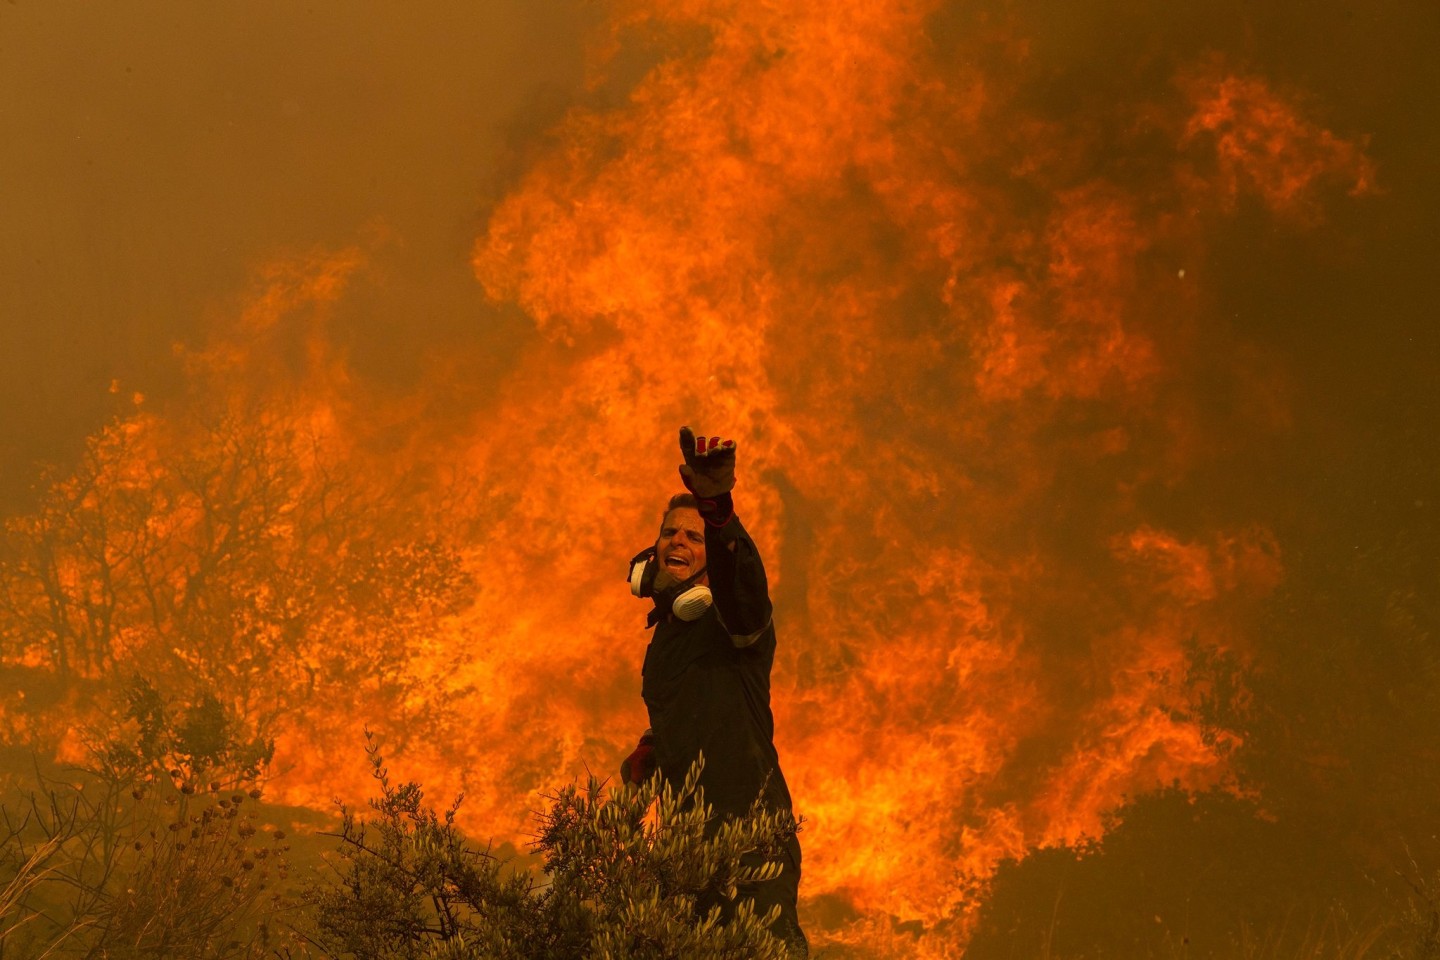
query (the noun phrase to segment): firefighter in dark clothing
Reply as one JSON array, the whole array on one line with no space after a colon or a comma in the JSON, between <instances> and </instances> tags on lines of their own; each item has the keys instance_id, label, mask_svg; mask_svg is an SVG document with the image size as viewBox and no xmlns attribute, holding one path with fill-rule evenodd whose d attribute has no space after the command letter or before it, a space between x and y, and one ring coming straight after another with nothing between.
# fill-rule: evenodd
<instances>
[{"instance_id":1,"label":"firefighter in dark clothing","mask_svg":"<svg viewBox=\"0 0 1440 960\"><path fill-rule=\"evenodd\" d=\"M655 628L642 668L642 693L652 724L634 753L622 765L622 778L629 783L643 782L657 766L666 781L679 786L694 761L703 754L704 765L699 782L718 819L744 816L758 796L770 809L789 812L793 807L774 744L769 692L776 640L765 573L756 547L734 513L731 491L734 485L735 443L729 440L696 438L687 427L679 432L684 462L679 471L689 492L670 499L656 545L635 558L631 567L632 592L655 600L648 624ZM742 889L760 915L778 903L781 915L771 930L801 955L808 953L796 909L801 860L799 842L792 837L784 852L780 876ZM728 916L734 904L720 904Z\"/></svg>"}]
</instances>

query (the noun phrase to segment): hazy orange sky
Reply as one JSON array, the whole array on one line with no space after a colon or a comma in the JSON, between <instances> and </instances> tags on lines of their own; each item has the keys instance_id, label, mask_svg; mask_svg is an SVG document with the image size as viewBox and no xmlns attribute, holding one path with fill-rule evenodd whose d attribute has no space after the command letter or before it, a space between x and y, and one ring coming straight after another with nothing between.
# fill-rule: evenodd
<instances>
[{"instance_id":1,"label":"hazy orange sky","mask_svg":"<svg viewBox=\"0 0 1440 960\"><path fill-rule=\"evenodd\" d=\"M581 36L595 11L584 3L546 0L424 3L146 2L62 3L5 3L0 15L0 319L0 500L12 501L30 482L35 458L64 459L107 412L107 386L117 377L130 390L163 395L175 382L172 342L189 339L245 296L255 267L288 254L351 243L370 230L393 236L385 277L371 290L365 315L347 326L361 364L375 374L405 377L419 357L456 336L513 342L518 330L486 309L468 260L485 204L516 174L523 151L574 97L581 72Z\"/></svg>"},{"instance_id":2,"label":"hazy orange sky","mask_svg":"<svg viewBox=\"0 0 1440 960\"><path fill-rule=\"evenodd\" d=\"M491 343L505 355L527 325L485 306L467 260L488 206L523 167L525 154L579 92L583 34L600 13L596 5L564 0L310 3L269 2L195 4L172 0L95 4L64 0L11 0L0 7L0 205L0 502L14 502L29 484L36 459L64 459L107 412L109 383L161 395L174 384L173 341L193 338L212 312L230 309L256 265L295 250L347 244L370 228L393 236L384 274L349 329L360 366L379 375L414 375L416 358L454 338ZM1346 223L1345 242L1366 256L1340 276L1247 276L1245 257L1237 255L1219 280L1246 295L1245 326L1292 352L1317 394L1349 428L1394 421L1408 399L1382 395L1432 377L1415 366L1434 354L1435 287L1424 279L1435 239L1434 126L1423 120L1437 88L1433 7L1413 0L1372 3L1189 4L1163 12L1141 3L1097 2L1054 9L1010 3L1030 33L1036 52L1096 78L1099 96L1117 49L1159 55L1171 47L1228 49L1308 94L1333 129L1368 137L1385 192Z\"/></svg>"}]
</instances>

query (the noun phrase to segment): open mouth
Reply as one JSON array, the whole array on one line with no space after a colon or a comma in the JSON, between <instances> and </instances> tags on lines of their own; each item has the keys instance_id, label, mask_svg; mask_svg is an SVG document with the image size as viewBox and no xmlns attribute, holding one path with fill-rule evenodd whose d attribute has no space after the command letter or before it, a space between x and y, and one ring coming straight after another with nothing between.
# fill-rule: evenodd
<instances>
[{"instance_id":1,"label":"open mouth","mask_svg":"<svg viewBox=\"0 0 1440 960\"><path fill-rule=\"evenodd\" d=\"M678 556L673 555L665 559L665 566L672 570L680 570L687 569L689 565L687 561Z\"/></svg>"}]
</instances>

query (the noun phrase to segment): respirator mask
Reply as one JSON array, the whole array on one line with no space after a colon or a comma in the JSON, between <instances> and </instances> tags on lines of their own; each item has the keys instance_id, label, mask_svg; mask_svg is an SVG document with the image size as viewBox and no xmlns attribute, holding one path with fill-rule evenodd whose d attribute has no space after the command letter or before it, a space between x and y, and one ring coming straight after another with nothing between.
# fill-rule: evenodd
<instances>
[{"instance_id":1,"label":"respirator mask","mask_svg":"<svg viewBox=\"0 0 1440 960\"><path fill-rule=\"evenodd\" d=\"M629 581L632 595L639 598L653 598L657 609L661 614L672 613L679 619L687 622L696 620L703 616L714 602L709 587L696 582L706 574L706 567L688 578L657 592L654 585L660 568L656 548L652 546L637 554L630 562Z\"/></svg>"}]
</instances>

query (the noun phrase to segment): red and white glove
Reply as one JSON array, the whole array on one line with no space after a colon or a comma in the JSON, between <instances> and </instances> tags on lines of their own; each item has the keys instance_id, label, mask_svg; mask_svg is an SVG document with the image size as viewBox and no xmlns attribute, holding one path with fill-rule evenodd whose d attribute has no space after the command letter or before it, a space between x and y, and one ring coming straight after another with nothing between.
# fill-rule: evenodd
<instances>
[{"instance_id":1,"label":"red and white glove","mask_svg":"<svg viewBox=\"0 0 1440 960\"><path fill-rule=\"evenodd\" d=\"M679 468L682 481L699 503L699 511L706 522L714 526L723 526L733 514L733 501L730 492L735 484L736 441L719 437L695 437L689 426L680 428L680 446L684 462Z\"/></svg>"},{"instance_id":2,"label":"red and white glove","mask_svg":"<svg viewBox=\"0 0 1440 960\"><path fill-rule=\"evenodd\" d=\"M641 737L635 750L622 762L620 770L622 782L631 785L641 785L652 776L656 768L654 753L652 732L648 729Z\"/></svg>"}]
</instances>

